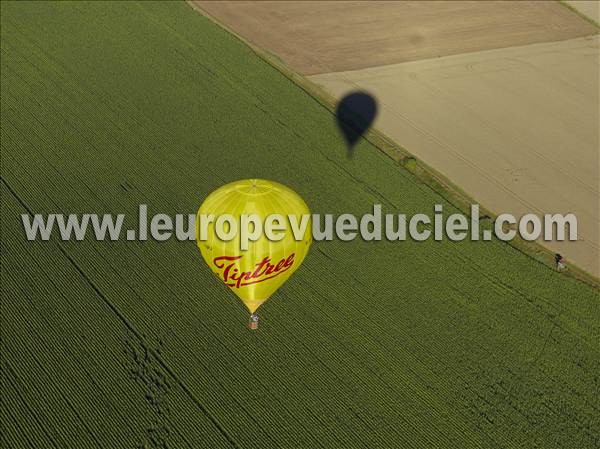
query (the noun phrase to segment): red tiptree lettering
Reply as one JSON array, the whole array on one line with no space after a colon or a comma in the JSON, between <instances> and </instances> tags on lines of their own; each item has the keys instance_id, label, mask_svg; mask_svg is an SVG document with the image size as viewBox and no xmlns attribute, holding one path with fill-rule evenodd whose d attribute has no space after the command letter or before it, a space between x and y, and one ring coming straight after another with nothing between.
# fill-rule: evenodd
<instances>
[{"instance_id":1,"label":"red tiptree lettering","mask_svg":"<svg viewBox=\"0 0 600 449\"><path fill-rule=\"evenodd\" d=\"M241 272L235 264L244 256L220 256L213 259L213 263L221 272L221 277L227 286L239 288L248 285L262 282L275 277L286 271L292 267L294 263L295 252L289 256L283 258L276 263L271 263L270 257L265 257L259 262L255 266L254 270Z\"/></svg>"}]
</instances>

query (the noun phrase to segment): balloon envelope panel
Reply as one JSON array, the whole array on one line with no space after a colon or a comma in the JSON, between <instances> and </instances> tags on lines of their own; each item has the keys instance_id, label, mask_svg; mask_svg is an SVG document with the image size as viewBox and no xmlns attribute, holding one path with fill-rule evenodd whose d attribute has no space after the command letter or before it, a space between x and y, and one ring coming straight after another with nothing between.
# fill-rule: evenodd
<instances>
[{"instance_id":1,"label":"balloon envelope panel","mask_svg":"<svg viewBox=\"0 0 600 449\"><path fill-rule=\"evenodd\" d=\"M284 185L271 181L256 179L251 179L233 182L223 186L210 194L199 208L197 219L197 243L204 260L210 268L244 303L250 312L254 313L298 268L308 252L312 239L310 212L307 205L298 194ZM274 232L279 240L270 240L263 231L256 241L249 241L247 250L243 249L240 228L234 238L228 241L220 239L215 230L216 218L225 214L231 215L239 227L242 215L256 214L263 226L268 215L278 214L285 220L279 223L286 226L284 230ZM303 215L307 216L305 229L300 240L296 240L290 226L289 216L295 217L295 223L301 228ZM200 223L205 216L214 215L215 219L207 224ZM206 227L206 239L200 240L201 227ZM225 233L230 229L226 223L224 227ZM250 223L250 232L254 231L254 226Z\"/></svg>"}]
</instances>

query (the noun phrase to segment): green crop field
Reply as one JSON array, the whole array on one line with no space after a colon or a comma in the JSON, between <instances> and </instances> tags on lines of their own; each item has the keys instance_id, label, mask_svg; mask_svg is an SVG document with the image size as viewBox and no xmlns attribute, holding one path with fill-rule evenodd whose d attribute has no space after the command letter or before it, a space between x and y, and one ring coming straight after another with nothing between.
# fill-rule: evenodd
<instances>
[{"instance_id":1,"label":"green crop field","mask_svg":"<svg viewBox=\"0 0 600 449\"><path fill-rule=\"evenodd\" d=\"M194 213L206 195L226 182L251 177L274 179L299 192L314 213L366 213L378 202L386 213L433 213L433 204L442 202L446 214L456 210L428 187L364 140L350 160L330 112L234 37L182 2L1 2L1 206L2 296L1 412L2 448L350 448L592 448L600 445L600 301L596 289L555 272L500 241L316 242L300 270L261 308L262 326L256 333L246 330L247 313L240 301L208 271L193 241L71 241L26 241L20 214L51 213L125 213L127 225L135 226L138 204L148 204L149 213Z\"/></svg>"}]
</instances>

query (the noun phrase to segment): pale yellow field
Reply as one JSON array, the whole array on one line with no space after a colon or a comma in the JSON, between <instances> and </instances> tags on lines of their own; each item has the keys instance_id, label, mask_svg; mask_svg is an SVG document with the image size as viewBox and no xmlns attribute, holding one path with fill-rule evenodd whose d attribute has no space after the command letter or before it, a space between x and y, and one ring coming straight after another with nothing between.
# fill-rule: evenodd
<instances>
[{"instance_id":1,"label":"pale yellow field","mask_svg":"<svg viewBox=\"0 0 600 449\"><path fill-rule=\"evenodd\" d=\"M420 158L455 182L482 204L497 213L512 213L518 216L527 213L575 213L578 219L580 241L543 243L549 248L562 254L596 276L600 276L599 160L600 144L599 128L600 124L599 101L600 39L596 36L564 41L490 50L351 71L316 75L310 78L338 97L350 90L365 89L378 99L381 111L375 126Z\"/></svg>"}]
</instances>

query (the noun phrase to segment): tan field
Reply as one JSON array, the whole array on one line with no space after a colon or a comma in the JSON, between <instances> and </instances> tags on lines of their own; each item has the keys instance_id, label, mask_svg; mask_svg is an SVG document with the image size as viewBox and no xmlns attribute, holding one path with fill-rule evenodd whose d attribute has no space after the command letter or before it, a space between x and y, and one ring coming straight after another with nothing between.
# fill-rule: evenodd
<instances>
[{"instance_id":1,"label":"tan field","mask_svg":"<svg viewBox=\"0 0 600 449\"><path fill-rule=\"evenodd\" d=\"M292 68L303 74L313 74L351 70L476 51L540 42L557 41L594 34L598 30L556 1L531 1L339 1L255 1L198 1L192 2L211 16L254 44L277 55Z\"/></svg>"},{"instance_id":2,"label":"tan field","mask_svg":"<svg viewBox=\"0 0 600 449\"><path fill-rule=\"evenodd\" d=\"M544 243L551 249L559 252L596 276L600 276L599 162L600 144L599 86L600 42L598 36L559 42L506 48L346 72L318 75L310 78L338 97L350 90L366 89L380 101L380 114L375 126L420 158L453 180L478 201L495 212L511 213L517 216L527 213L576 213L581 241Z\"/></svg>"}]
</instances>

